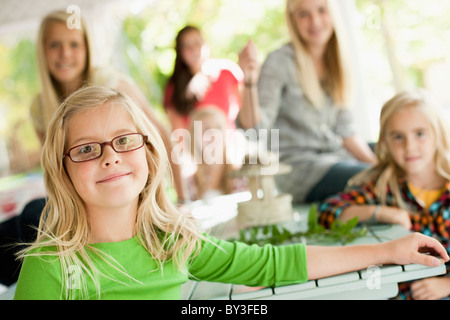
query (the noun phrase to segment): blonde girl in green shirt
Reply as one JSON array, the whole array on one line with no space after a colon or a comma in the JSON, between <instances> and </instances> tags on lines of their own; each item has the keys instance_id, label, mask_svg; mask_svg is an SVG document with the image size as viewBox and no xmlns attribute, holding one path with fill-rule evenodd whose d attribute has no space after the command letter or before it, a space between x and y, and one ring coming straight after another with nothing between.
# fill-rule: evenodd
<instances>
[{"instance_id":1,"label":"blonde girl in green shirt","mask_svg":"<svg viewBox=\"0 0 450 320\"><path fill-rule=\"evenodd\" d=\"M192 217L179 212L170 202L165 192L164 180L169 168L168 155L158 131L132 99L117 90L97 86L81 88L68 97L58 109L49 126L41 158L48 195L48 201L40 221L37 240L20 254L24 259L15 294L15 299L180 299L180 285L188 279L235 283L256 286L269 286L296 283L360 269L376 264L398 264L421 263L432 266L438 265L441 261L435 257L418 253L425 247L437 252L446 262L449 258L442 246L434 239L418 234L413 234L395 241L380 244L338 247L312 247L299 244L278 247L270 246L258 247L218 240L199 232Z\"/></svg>"}]
</instances>

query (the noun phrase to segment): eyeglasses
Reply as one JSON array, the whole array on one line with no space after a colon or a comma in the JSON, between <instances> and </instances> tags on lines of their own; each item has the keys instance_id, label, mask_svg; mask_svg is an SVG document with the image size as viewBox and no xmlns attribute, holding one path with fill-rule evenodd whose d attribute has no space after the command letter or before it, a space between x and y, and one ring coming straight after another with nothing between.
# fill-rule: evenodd
<instances>
[{"instance_id":1,"label":"eyeglasses","mask_svg":"<svg viewBox=\"0 0 450 320\"><path fill-rule=\"evenodd\" d=\"M145 136L139 133L133 133L129 134L121 135L112 139L111 141L107 142L100 143L96 142L92 142L75 146L69 149L69 151L65 154L63 158L68 156L74 163L89 161L98 158L102 155L104 147L108 144L116 153L123 153L136 150L142 147L148 140L148 136Z\"/></svg>"}]
</instances>

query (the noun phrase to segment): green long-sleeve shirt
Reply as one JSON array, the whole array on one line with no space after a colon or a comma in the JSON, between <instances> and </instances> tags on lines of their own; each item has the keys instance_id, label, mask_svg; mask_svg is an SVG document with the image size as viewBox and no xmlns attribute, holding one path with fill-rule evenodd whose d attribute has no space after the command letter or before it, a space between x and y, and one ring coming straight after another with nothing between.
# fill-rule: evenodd
<instances>
[{"instance_id":1,"label":"green long-sleeve shirt","mask_svg":"<svg viewBox=\"0 0 450 320\"><path fill-rule=\"evenodd\" d=\"M101 290L101 299L180 299L180 286L190 278L196 280L241 284L252 286L277 286L287 284L304 282L307 280L306 251L304 245L272 246L268 245L261 247L255 245L250 246L237 242L230 242L209 238L213 243L206 241L202 242L202 248L199 254L188 265L189 275L184 274L171 262L165 263L162 271L157 269L157 263L135 237L125 241L110 243L102 243L91 245L112 256L123 267L125 272L139 282L133 280L122 274L112 267L104 263L99 264L98 258L94 262L103 274L109 274L113 277L102 276L100 280ZM78 269L69 267L69 276L66 284L62 283L62 278L60 261L53 256L26 256L20 274L15 294L15 299L66 299L61 293L64 284L69 286L70 290L82 291L76 277ZM89 295L91 299L97 298L93 282L88 280Z\"/></svg>"}]
</instances>

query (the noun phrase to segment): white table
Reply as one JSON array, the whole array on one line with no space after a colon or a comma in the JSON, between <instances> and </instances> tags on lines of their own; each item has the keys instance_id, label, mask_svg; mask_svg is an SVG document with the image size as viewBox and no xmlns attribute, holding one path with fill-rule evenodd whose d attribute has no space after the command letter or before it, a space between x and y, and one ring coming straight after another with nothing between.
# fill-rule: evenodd
<instances>
[{"instance_id":1,"label":"white table","mask_svg":"<svg viewBox=\"0 0 450 320\"><path fill-rule=\"evenodd\" d=\"M402 282L445 274L447 270L443 264L438 267L428 267L416 264L402 266L398 265L378 266L373 266L367 269L307 282L302 284L271 288L254 288L244 286L218 283L189 281L182 287L182 298L191 300L208 299L233 300L261 299L265 300L276 299L290 300L295 299L350 299L354 300L361 299L384 299L395 297L398 293L398 283ZM224 222L220 221L215 224L211 223L213 218L205 213L209 211L212 216L219 212L214 209L215 205L214 199L204 204L200 212L208 223L210 233L217 237L225 239L232 237L237 238L238 227L236 217L237 213L236 206L232 201L240 201L247 198L243 194L223 197L217 200L220 205L220 213L227 215L230 219ZM366 236L358 238L346 245L377 243L392 240L407 234L407 230L397 225L368 225ZM309 205L294 208L296 220L289 224L294 224L297 229L304 229L306 223ZM224 199L228 200L228 207L223 205ZM343 245L340 243L335 243L331 245ZM192 214L196 215L195 209ZM219 220L223 220L222 216Z\"/></svg>"},{"instance_id":2,"label":"white table","mask_svg":"<svg viewBox=\"0 0 450 320\"><path fill-rule=\"evenodd\" d=\"M0 179L0 223L9 219L21 213L26 204L30 201L36 199L43 198L46 196L46 192L44 184L43 175L40 171L34 173L18 174L18 175L6 177Z\"/></svg>"}]
</instances>

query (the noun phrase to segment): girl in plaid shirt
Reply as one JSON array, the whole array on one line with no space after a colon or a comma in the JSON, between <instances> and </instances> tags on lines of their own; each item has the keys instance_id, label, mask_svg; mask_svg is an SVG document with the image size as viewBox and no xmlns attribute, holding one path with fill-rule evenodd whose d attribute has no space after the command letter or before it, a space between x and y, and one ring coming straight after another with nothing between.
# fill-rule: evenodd
<instances>
[{"instance_id":1,"label":"girl in plaid shirt","mask_svg":"<svg viewBox=\"0 0 450 320\"><path fill-rule=\"evenodd\" d=\"M350 180L346 190L325 200L319 207L321 224L328 228L335 219L346 221L357 216L360 222L365 221L392 224L399 224L412 231L420 232L438 239L449 252L450 210L450 137L449 122L445 118L444 111L438 107L424 91L412 91L398 94L391 99L383 106L380 117L380 133L376 151L378 162L375 166L360 173ZM450 277L435 277L401 285L399 298L410 299L438 299L450 296Z\"/></svg>"}]
</instances>

